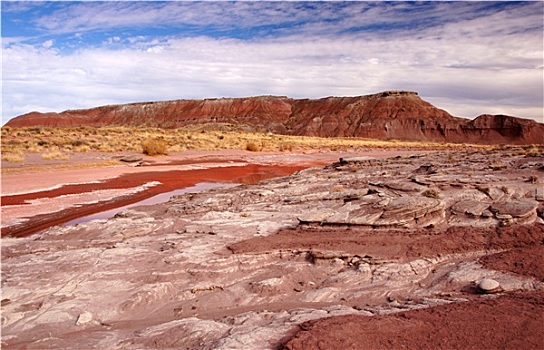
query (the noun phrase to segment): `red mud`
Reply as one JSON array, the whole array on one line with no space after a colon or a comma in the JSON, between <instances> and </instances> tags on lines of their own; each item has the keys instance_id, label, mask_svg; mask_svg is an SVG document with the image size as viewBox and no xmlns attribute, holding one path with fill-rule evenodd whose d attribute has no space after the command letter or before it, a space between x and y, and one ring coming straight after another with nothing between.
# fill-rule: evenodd
<instances>
[{"instance_id":1,"label":"red mud","mask_svg":"<svg viewBox=\"0 0 544 350\"><path fill-rule=\"evenodd\" d=\"M245 166L239 166L181 171L154 171L139 173L130 173L98 183L67 185L56 189L1 197L2 206L23 204L28 200L43 198L53 198L69 194L74 194L107 189L120 189L141 186L154 180L162 183L133 195L120 197L107 202L100 202L67 209L58 212L34 216L28 221L23 224L2 228L1 236L24 237L52 226L64 223L80 217L135 203L158 194L195 185L201 182L221 182L250 184L268 178L288 175L309 166L276 166L249 164Z\"/></svg>"},{"instance_id":2,"label":"red mud","mask_svg":"<svg viewBox=\"0 0 544 350\"><path fill-rule=\"evenodd\" d=\"M284 343L283 349L295 350L332 349L466 349L544 349L544 291L534 292L506 295L500 298L443 305L428 309L413 310L385 316L341 316L311 321L301 324L292 338Z\"/></svg>"}]
</instances>

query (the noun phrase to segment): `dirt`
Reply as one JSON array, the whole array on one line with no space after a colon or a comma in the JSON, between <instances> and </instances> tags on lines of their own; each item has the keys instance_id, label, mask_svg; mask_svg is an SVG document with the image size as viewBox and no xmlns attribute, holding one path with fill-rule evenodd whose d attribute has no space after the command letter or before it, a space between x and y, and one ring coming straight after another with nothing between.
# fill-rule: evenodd
<instances>
[{"instance_id":1,"label":"dirt","mask_svg":"<svg viewBox=\"0 0 544 350\"><path fill-rule=\"evenodd\" d=\"M293 337L282 345L282 349L296 350L331 349L446 349L541 349L544 344L544 291L528 293L517 293L505 295L498 298L457 303L439 306L429 309L407 311L391 315L370 317L360 316L343 316L317 320L301 324Z\"/></svg>"},{"instance_id":2,"label":"dirt","mask_svg":"<svg viewBox=\"0 0 544 350\"><path fill-rule=\"evenodd\" d=\"M438 257L448 254L458 254L475 251L488 251L500 249L510 249L516 247L535 247L531 250L523 251L528 256L518 256L519 262L515 257L493 255L486 257L486 266L498 267L497 262L508 264L511 260L515 260L515 266L520 265L531 267L536 267L544 258L536 261L544 246L534 246L542 242L544 235L544 225L537 224L512 227L477 228L471 227L453 227L443 231L429 230L431 229L406 231L390 230L375 230L371 231L354 228L335 229L298 226L297 228L282 230L278 234L265 237L258 237L232 244L228 247L236 254L270 252L276 250L286 250L333 251L381 260L392 260L407 261L422 257ZM493 265L492 261L498 261ZM515 272L515 268L509 271Z\"/></svg>"},{"instance_id":3,"label":"dirt","mask_svg":"<svg viewBox=\"0 0 544 350\"><path fill-rule=\"evenodd\" d=\"M544 241L542 233L539 238L541 239L540 244L530 247L513 249L498 253L481 257L480 262L487 268L503 271L506 271L528 276L533 277L544 282Z\"/></svg>"}]
</instances>

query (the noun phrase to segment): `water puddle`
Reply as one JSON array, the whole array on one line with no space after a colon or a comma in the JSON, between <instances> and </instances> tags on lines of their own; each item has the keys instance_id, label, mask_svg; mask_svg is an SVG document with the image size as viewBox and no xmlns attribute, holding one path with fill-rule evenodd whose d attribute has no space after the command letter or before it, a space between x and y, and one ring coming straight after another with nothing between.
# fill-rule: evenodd
<instances>
[{"instance_id":1,"label":"water puddle","mask_svg":"<svg viewBox=\"0 0 544 350\"><path fill-rule=\"evenodd\" d=\"M202 182L193 186L162 193L138 202L128 205L97 213L72 220L63 224L65 226L77 224L99 219L108 219L114 217L116 214L132 207L157 204L166 202L174 196L189 193L194 193L216 188L231 188L239 185L240 184L226 183L222 183Z\"/></svg>"}]
</instances>

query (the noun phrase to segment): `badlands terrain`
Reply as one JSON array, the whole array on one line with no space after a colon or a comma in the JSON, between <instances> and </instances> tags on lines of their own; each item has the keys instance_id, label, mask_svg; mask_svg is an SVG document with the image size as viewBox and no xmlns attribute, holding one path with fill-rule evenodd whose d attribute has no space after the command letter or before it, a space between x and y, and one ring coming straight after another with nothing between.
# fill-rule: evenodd
<instances>
[{"instance_id":1,"label":"badlands terrain","mask_svg":"<svg viewBox=\"0 0 544 350\"><path fill-rule=\"evenodd\" d=\"M120 165L76 167L64 169L44 170L44 163L27 172L16 164L2 176L2 349L380 349L403 348L482 349L538 349L544 346L544 147L466 147L450 149L365 149L319 152L195 151L160 157L145 157L139 167ZM110 218L49 227L34 235L22 228L20 238L9 234L9 227L32 226L32 215L53 218L47 225L59 223L54 214L58 208L66 213L116 199L130 197L160 186L192 186L200 181L233 182L239 185L174 196L168 202L128 208ZM84 156L96 163L100 154L90 153Z\"/></svg>"},{"instance_id":2,"label":"badlands terrain","mask_svg":"<svg viewBox=\"0 0 544 350\"><path fill-rule=\"evenodd\" d=\"M2 129L2 205L1 348L11 349L544 349L544 124L508 115L481 115L472 120L455 117L407 91L388 91L366 96L298 100L275 96L138 103L52 113L31 112L13 119Z\"/></svg>"},{"instance_id":3,"label":"badlands terrain","mask_svg":"<svg viewBox=\"0 0 544 350\"><path fill-rule=\"evenodd\" d=\"M456 117L424 100L414 91L385 91L376 94L351 97L328 97L320 99L294 99L283 96L267 96L194 100L180 100L104 106L89 109L69 110L60 113L52 112L48 113L32 112L13 118L6 125L10 127L79 127L83 126L102 127L108 126L157 127L170 129L214 123L233 124L252 131L285 135L331 137L353 137L392 140L485 144L541 144L544 131L544 125L535 121L512 116L481 114L472 120Z\"/></svg>"}]
</instances>

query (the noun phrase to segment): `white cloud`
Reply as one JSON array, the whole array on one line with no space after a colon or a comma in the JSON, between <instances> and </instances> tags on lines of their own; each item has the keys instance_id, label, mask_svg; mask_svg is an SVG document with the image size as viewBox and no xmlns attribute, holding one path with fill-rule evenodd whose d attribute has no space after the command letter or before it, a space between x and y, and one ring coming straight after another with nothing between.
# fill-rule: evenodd
<instances>
[{"instance_id":1,"label":"white cloud","mask_svg":"<svg viewBox=\"0 0 544 350\"><path fill-rule=\"evenodd\" d=\"M52 47L54 42L53 41L51 38L50 40L46 40L46 41L42 43L42 47L48 49Z\"/></svg>"},{"instance_id":2,"label":"white cloud","mask_svg":"<svg viewBox=\"0 0 544 350\"><path fill-rule=\"evenodd\" d=\"M49 111L91 107L107 104L187 98L236 97L266 94L283 95L297 98L368 94L390 89L405 89L418 91L423 98L457 116L474 117L483 113L501 113L542 120L543 80L543 44L541 14L525 8L514 11L501 11L477 17L465 7L422 7L420 17L428 18L440 17L447 8L452 11L441 25L388 32L348 31L362 23L358 16L376 19L366 24L395 23L399 13L364 3L343 7L335 7L327 3L320 4L320 18L335 18L333 22L306 20L315 13L297 3L286 3L279 10L270 4L255 16L250 16L254 3L235 3L225 21L219 21L223 4L213 2L199 18L195 11L183 11L169 3L159 8L132 2L127 4L116 3L115 8L107 3L77 4L41 24L53 31L76 32L82 37L89 31L104 25L121 27L135 21L142 24L158 21L169 22L180 20L186 23L220 23L226 27L233 21L244 22L248 29L260 23L273 25L289 18L298 23L296 28L285 26L268 35L246 40L200 36L194 37L167 37L110 35L101 47L83 47L67 54L53 49L52 45L32 46L14 40L4 47L3 57L4 103L3 120L32 110ZM398 3L395 11L407 4ZM187 6L201 6L189 2ZM455 22L454 17L464 18Z\"/></svg>"}]
</instances>

